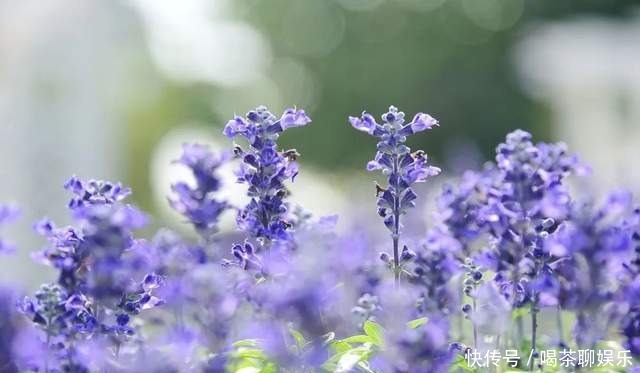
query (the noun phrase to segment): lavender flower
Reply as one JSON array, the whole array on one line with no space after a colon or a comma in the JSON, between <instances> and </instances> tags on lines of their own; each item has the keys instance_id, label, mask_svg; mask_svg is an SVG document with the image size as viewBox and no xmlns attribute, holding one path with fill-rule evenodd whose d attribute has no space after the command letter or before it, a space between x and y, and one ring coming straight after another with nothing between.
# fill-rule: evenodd
<instances>
[{"instance_id":1,"label":"lavender flower","mask_svg":"<svg viewBox=\"0 0 640 373\"><path fill-rule=\"evenodd\" d=\"M589 347L602 338L611 323L615 321L616 313L612 303L619 288L619 280L626 271L624 265L633 252L633 232L623 223L628 217L631 210L631 197L629 193L615 193L610 195L602 206L596 207L591 204L574 204L571 210L571 218L563 223L547 244L550 254L563 258L552 265L560 280L555 290L559 301L563 308L577 311L577 320L574 331L578 345Z\"/></svg>"},{"instance_id":2,"label":"lavender flower","mask_svg":"<svg viewBox=\"0 0 640 373\"><path fill-rule=\"evenodd\" d=\"M448 321L444 318L438 317L430 318L426 324L416 329L410 329L403 332L395 339L392 348L387 353L388 357L385 362L377 362L385 370L379 370L397 373L443 373L449 371L450 365L455 353L450 347L449 338L449 326Z\"/></svg>"},{"instance_id":3,"label":"lavender flower","mask_svg":"<svg viewBox=\"0 0 640 373\"><path fill-rule=\"evenodd\" d=\"M131 206L113 205L115 206L96 206L78 210L74 216L83 226L83 238L78 248L79 252L89 253L91 259L89 268L84 279L84 289L88 294L97 299L107 299L121 296L129 287L129 276L132 272L125 266L126 262L122 258L124 254L134 246L133 230L143 227L146 222L146 217L139 211Z\"/></svg>"},{"instance_id":4,"label":"lavender flower","mask_svg":"<svg viewBox=\"0 0 640 373\"><path fill-rule=\"evenodd\" d=\"M621 332L624 338L624 347L630 351L634 357L640 357L640 208L636 208L631 215L624 223L624 227L631 233L631 244L633 252L628 260L622 264L625 270L620 278L623 283L623 287L618 293L615 300L617 304L618 312L622 316L620 324Z\"/></svg>"},{"instance_id":5,"label":"lavender flower","mask_svg":"<svg viewBox=\"0 0 640 373\"><path fill-rule=\"evenodd\" d=\"M529 133L515 130L497 149L495 162L464 174L457 184L444 186L433 224L416 247L401 232L401 217L415 205L414 185L439 173L422 151L412 153L404 142L413 134L438 125L428 114L417 114L409 124L394 106L377 122L367 113L349 120L354 127L377 138L377 153L366 169L382 172L388 183L377 187L377 209L392 237L393 252L379 255L394 272L394 279L384 276L385 268L375 263L369 252L376 237L354 227L338 237L334 217L315 219L301 207L288 205L286 184L297 175L296 150L280 151L276 142L286 128L305 126L310 120L302 110L288 109L279 119L261 107L227 123L224 134L247 139L246 150L236 146L235 153L242 161L237 180L248 186L250 202L238 212L237 221L245 240L231 245L231 257L221 261L209 252L220 244L212 238L221 214L231 206L215 197L222 186L216 174L227 155L214 155L203 145L185 145L179 163L191 169L195 182L174 184L170 204L192 223L202 238L195 242L163 229L148 240L138 238L137 232L147 225L148 216L124 201L131 191L118 183L71 178L64 186L73 194L69 206L74 225L63 228L46 219L36 224L36 231L47 238L47 246L35 257L55 270L57 278L17 304L21 319L15 320L9 306L14 296L0 289L0 372L26 371L52 373L126 372L217 372L243 370L296 373L324 370L411 373L468 370L458 353L466 349L462 322L459 342L451 343L450 320L462 314L473 323L473 348L490 344L489 338L479 339L479 333L502 338L495 348L508 350L528 345L523 333L523 307L531 307L531 369L542 366L537 322L542 307L554 306L576 315L575 342L581 348L592 348L617 327L619 340L636 358L640 351L640 209L633 210L629 193L614 193L601 205L575 203L565 185L567 177L582 168L562 144L534 144ZM0 206L0 225L15 216L15 210ZM512 316L518 329L508 334ZM403 287L397 286L401 276L407 277Z\"/></svg>"},{"instance_id":6,"label":"lavender flower","mask_svg":"<svg viewBox=\"0 0 640 373\"><path fill-rule=\"evenodd\" d=\"M400 218L409 208L414 207L417 196L411 188L412 183L425 182L427 178L438 174L441 169L428 165L426 154L422 151L418 151L412 154L409 147L404 144L408 136L438 126L438 122L428 114L420 113L416 114L410 123L405 124L404 113L391 105L388 112L382 115L383 125L378 124L370 114L364 112L360 118L354 117L349 117L350 124L355 128L378 138L377 151L375 158L367 164L367 171L379 170L388 177L388 185L386 189L376 185L378 213L383 219L385 225L391 232L393 244L393 264L394 276L397 282L401 274L399 244L401 223Z\"/></svg>"},{"instance_id":7,"label":"lavender flower","mask_svg":"<svg viewBox=\"0 0 640 373\"><path fill-rule=\"evenodd\" d=\"M16 313L14 307L15 304L13 291L4 287L0 289L0 335L3 338L0 338L0 371L8 373L17 373L18 371L13 354L13 345L15 342L20 326L16 317Z\"/></svg>"},{"instance_id":8,"label":"lavender flower","mask_svg":"<svg viewBox=\"0 0 640 373\"><path fill-rule=\"evenodd\" d=\"M498 171L494 166L490 165L478 172L472 171L465 172L457 184L445 184L441 194L437 200L436 223L434 230L439 232L440 241L444 240L446 236L450 237L449 248L458 258L463 263L474 256L475 250L474 243L487 233L490 227L490 222L494 219L487 219L488 206L489 200L498 198L501 194L501 177L497 175Z\"/></svg>"},{"instance_id":9,"label":"lavender flower","mask_svg":"<svg viewBox=\"0 0 640 373\"><path fill-rule=\"evenodd\" d=\"M302 109L287 109L279 119L269 112L266 107L261 106L247 113L246 117L237 116L232 120L228 122L224 129L224 134L230 138L242 136L248 141L249 147L246 151L238 146L234 147L236 155L242 159L242 164L238 173L238 182L248 184L248 194L251 199L248 205L239 212L237 219L238 226L252 236L267 243L274 240L288 240L290 235L287 217L288 206L285 199L287 192L284 182L289 179L293 181L298 172L297 165L295 161L299 155L295 149L280 152L277 148L277 140L280 133L290 128L304 126L312 121Z\"/></svg>"},{"instance_id":10,"label":"lavender flower","mask_svg":"<svg viewBox=\"0 0 640 373\"><path fill-rule=\"evenodd\" d=\"M453 291L450 282L460 271L460 267L453 254L454 253L447 248L446 241L442 242L436 232L432 232L428 238L426 243L422 249L418 251L417 256L413 261L413 266L410 278L410 282L417 285L420 290L420 296L418 300L418 308L421 315L441 315L445 316L450 314L458 307L459 301L459 295ZM444 242L446 245L439 245Z\"/></svg>"},{"instance_id":11,"label":"lavender flower","mask_svg":"<svg viewBox=\"0 0 640 373\"><path fill-rule=\"evenodd\" d=\"M621 332L625 339L624 343L624 347L630 351L632 355L636 357L640 356L640 306L635 305L631 308L623 318L621 324Z\"/></svg>"},{"instance_id":12,"label":"lavender flower","mask_svg":"<svg viewBox=\"0 0 640 373\"><path fill-rule=\"evenodd\" d=\"M97 329L98 323L93 315L88 302L82 295L75 294L70 296L65 289L57 284L43 284L33 299L25 297L19 306L20 311L32 320L45 334L45 348L47 352L43 362L44 372L48 371L50 366L59 366L61 369L73 364L75 351L71 341L81 334L91 334Z\"/></svg>"},{"instance_id":13,"label":"lavender flower","mask_svg":"<svg viewBox=\"0 0 640 373\"><path fill-rule=\"evenodd\" d=\"M83 181L75 176L72 176L64 185L65 189L73 193L74 197L70 201L68 206L72 210L86 206L107 205L120 201L124 199L131 194L131 189L123 187L120 183L113 183L108 181L96 180Z\"/></svg>"},{"instance_id":14,"label":"lavender flower","mask_svg":"<svg viewBox=\"0 0 640 373\"><path fill-rule=\"evenodd\" d=\"M139 271L139 262L136 256L127 255L139 246L133 236L133 230L141 228L146 222L146 217L132 206L119 202L131 192L117 184L100 181L84 182L74 177L64 185L75 195L69 205L78 227L56 228L51 221L45 219L36 225L36 231L47 237L50 245L36 256L43 262L59 270L58 283L44 285L33 300L26 297L20 307L21 311L43 330L46 336L44 344L47 355L44 361L44 370L49 371L50 366L63 371L83 372L87 369L78 359L78 343L88 338L109 337L118 350L121 343L134 334L134 329L129 325L130 315L136 315L143 309L151 308L163 303L151 294L162 281L161 277L151 274L138 283L134 279Z\"/></svg>"},{"instance_id":15,"label":"lavender flower","mask_svg":"<svg viewBox=\"0 0 640 373\"><path fill-rule=\"evenodd\" d=\"M17 207L9 205L0 204L0 228L4 225L8 223L15 221L20 215L20 211ZM9 242L5 241L0 236L0 253L13 253L16 249L15 245Z\"/></svg>"},{"instance_id":16,"label":"lavender flower","mask_svg":"<svg viewBox=\"0 0 640 373\"><path fill-rule=\"evenodd\" d=\"M505 143L499 145L496 150L496 169L492 172L497 188L493 188L487 204L483 209L481 217L489 226L489 231L494 240L491 250L486 253L485 264L497 272L495 280L504 296L509 300L513 307L521 307L527 303L531 306L532 344L536 349L537 314L540 303L539 295L547 284L553 281L553 272L550 264L555 260L545 248L544 241L557 227L560 221L566 218L569 211L571 199L563 181L571 172L578 171L580 167L575 156L568 155L564 144L533 144L529 133L517 130L507 135ZM522 320L518 319L519 335L522 331Z\"/></svg>"},{"instance_id":17,"label":"lavender flower","mask_svg":"<svg viewBox=\"0 0 640 373\"><path fill-rule=\"evenodd\" d=\"M34 255L36 259L44 264L49 265L60 271L58 282L69 291L73 292L80 284L79 276L86 272L86 268L91 254L91 248L85 244L85 233L80 229L72 227L57 228L53 222L48 219L43 219L34 226L35 231L46 238L49 243L48 247ZM86 220L82 217L100 211L104 213L108 210L110 205L122 200L131 193L130 189L122 187L120 183L92 180L85 182L74 176L64 184L65 188L74 194L68 205L73 212L75 218L79 220ZM123 207L118 219L125 219L125 210L135 211L127 207Z\"/></svg>"},{"instance_id":18,"label":"lavender flower","mask_svg":"<svg viewBox=\"0 0 640 373\"><path fill-rule=\"evenodd\" d=\"M171 187L176 196L170 200L172 207L182 214L192 223L196 230L200 234L207 240L217 231L217 226L220 215L229 207L227 203L215 198L215 193L220 189L221 183L215 171L228 159L226 154L217 156L212 153L207 146L196 144L184 144L181 158L177 162L191 169L196 182L194 187L185 182L178 182Z\"/></svg>"}]
</instances>

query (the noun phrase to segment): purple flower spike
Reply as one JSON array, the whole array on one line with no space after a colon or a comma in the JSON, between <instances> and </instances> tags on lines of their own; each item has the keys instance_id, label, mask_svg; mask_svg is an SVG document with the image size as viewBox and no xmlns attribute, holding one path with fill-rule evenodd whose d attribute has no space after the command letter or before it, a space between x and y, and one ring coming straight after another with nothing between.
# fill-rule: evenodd
<instances>
[{"instance_id":1,"label":"purple flower spike","mask_svg":"<svg viewBox=\"0 0 640 373\"><path fill-rule=\"evenodd\" d=\"M295 149L280 152L277 147L277 140L280 133L289 128L307 125L311 120L302 109L287 109L279 120L265 108L261 106L245 114L247 118L236 118L228 123L224 132L245 137L250 145L246 151L236 145L235 154L243 162L238 172L238 182L248 184L248 194L251 198L249 204L239 211L237 218L238 226L252 236L266 243L276 240L286 241L290 239L289 229L291 228L288 217L289 207L285 199L288 193L285 184L286 179L293 181L298 172L296 160L299 155Z\"/></svg>"},{"instance_id":2,"label":"purple flower spike","mask_svg":"<svg viewBox=\"0 0 640 373\"><path fill-rule=\"evenodd\" d=\"M6 224L11 223L18 219L21 213L19 208L15 206L10 205L6 205L0 204L0 227ZM12 243L8 242L4 240L0 237L0 253L9 254L15 252L16 246Z\"/></svg>"},{"instance_id":3,"label":"purple flower spike","mask_svg":"<svg viewBox=\"0 0 640 373\"><path fill-rule=\"evenodd\" d=\"M228 204L215 198L216 192L220 189L221 183L216 172L222 164L228 160L228 156L224 154L217 156L213 154L207 146L196 144L184 144L182 156L177 162L191 169L196 182L194 187L185 182L179 182L173 185L172 189L175 195L170 201L172 207L186 217L205 240L209 240L217 231L218 221L223 212L229 208Z\"/></svg>"},{"instance_id":4,"label":"purple flower spike","mask_svg":"<svg viewBox=\"0 0 640 373\"><path fill-rule=\"evenodd\" d=\"M411 188L412 184L425 181L429 178L440 173L440 169L429 165L426 154L422 151L418 151L412 154L409 148L404 144L408 136L437 125L437 121L427 114L418 113L413 122L405 125L404 120L405 114L393 106L389 106L389 111L381 116L383 125L376 123L372 116L363 111L361 118L349 117L349 121L353 127L379 138L375 158L367 164L367 171L381 171L388 179L388 185L386 189L376 184L376 189L378 213L382 218L385 225L390 231L393 243L393 269L397 282L401 271L400 264L399 242L400 228L400 217L415 205L414 201L417 197Z\"/></svg>"},{"instance_id":5,"label":"purple flower spike","mask_svg":"<svg viewBox=\"0 0 640 373\"><path fill-rule=\"evenodd\" d=\"M83 181L73 175L64 185L64 188L75 195L69 202L69 208L74 209L80 208L89 205L111 204L123 200L131 194L131 189L123 187L120 183L112 183L108 181L96 180Z\"/></svg>"}]
</instances>

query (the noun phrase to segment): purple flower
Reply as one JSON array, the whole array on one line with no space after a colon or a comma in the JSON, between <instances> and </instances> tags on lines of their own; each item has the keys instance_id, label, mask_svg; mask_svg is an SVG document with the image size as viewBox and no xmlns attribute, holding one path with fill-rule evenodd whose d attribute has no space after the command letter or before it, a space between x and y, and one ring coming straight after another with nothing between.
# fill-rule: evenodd
<instances>
[{"instance_id":1,"label":"purple flower","mask_svg":"<svg viewBox=\"0 0 640 373\"><path fill-rule=\"evenodd\" d=\"M20 214L20 210L15 206L10 205L0 204L0 228L4 225L12 222L19 218ZM0 236L0 253L4 253L6 254L15 252L16 248L15 245L2 239Z\"/></svg>"},{"instance_id":2,"label":"purple flower","mask_svg":"<svg viewBox=\"0 0 640 373\"><path fill-rule=\"evenodd\" d=\"M73 193L74 197L69 201L69 208L74 209L89 205L111 204L122 200L131 194L131 189L123 187L120 183L113 183L108 181L96 180L83 181L73 175L64 185L65 189Z\"/></svg>"},{"instance_id":3,"label":"purple flower","mask_svg":"<svg viewBox=\"0 0 640 373\"><path fill-rule=\"evenodd\" d=\"M0 339L0 367L4 373L17 373L18 371L15 362L15 358L13 352L13 345L15 342L20 326L16 317L14 296L13 292L9 289L1 287L0 290L0 336L3 336Z\"/></svg>"},{"instance_id":4,"label":"purple flower","mask_svg":"<svg viewBox=\"0 0 640 373\"><path fill-rule=\"evenodd\" d=\"M438 122L427 114L417 113L412 123L404 124L404 113L399 111L396 107L391 106L388 112L382 115L383 124L378 124L372 116L364 111L361 118L350 117L349 121L354 128L368 133L378 138L377 151L374 159L367 164L367 171L379 170L388 178L388 185L386 189L376 184L378 212L384 223L391 233L393 244L393 270L397 282L401 272L399 252L400 218L410 208L414 207L417 196L411 188L412 184L425 181L430 177L440 173L440 169L429 165L427 161L427 155L422 151L418 151L412 154L405 144L407 136L434 127Z\"/></svg>"},{"instance_id":5,"label":"purple flower","mask_svg":"<svg viewBox=\"0 0 640 373\"><path fill-rule=\"evenodd\" d=\"M52 351L52 361L45 361L44 366L58 367L63 371L83 372L87 369L80 362L77 348L79 341L106 336L121 344L134 334L134 329L129 323L129 316L163 303L153 294L162 282L162 277L152 273L136 281L144 262L135 250L144 247L133 237L133 231L146 225L147 217L134 207L120 202L130 191L110 182L83 182L73 177L65 186L75 194L69 206L78 227L57 228L51 221L44 219L35 226L36 231L48 238L49 246L38 255L39 259L59 271L57 284L45 284L33 299L25 298L19 309L46 333L46 350Z\"/></svg>"},{"instance_id":6,"label":"purple flower","mask_svg":"<svg viewBox=\"0 0 640 373\"><path fill-rule=\"evenodd\" d=\"M633 230L625 223L632 212L630 193L614 193L599 208L591 204L574 204L571 209L570 218L562 223L552 237L547 242L548 251L562 258L551 265L559 280L559 284L554 290L559 303L565 309L573 310L578 314L574 330L578 344L582 346L590 346L605 336L606 332L617 316L613 302L620 287L619 283L627 274L627 263L634 253ZM625 298L621 305L628 303Z\"/></svg>"},{"instance_id":7,"label":"purple flower","mask_svg":"<svg viewBox=\"0 0 640 373\"><path fill-rule=\"evenodd\" d=\"M442 237L437 234L437 232L432 232L422 250L417 251L417 257L413 259L410 280L410 282L416 284L420 290L421 294L418 300L418 308L421 314L435 315L436 314L446 315L450 314L458 307L459 301L459 297L458 293L454 291L450 285L451 279L460 273L460 265L453 255L455 253L448 249L446 236L442 242Z\"/></svg>"},{"instance_id":8,"label":"purple flower","mask_svg":"<svg viewBox=\"0 0 640 373\"><path fill-rule=\"evenodd\" d=\"M19 310L26 316L39 328L45 332L49 340L54 337L60 339L63 343L67 343L78 335L82 334L89 335L97 329L98 323L92 310L90 302L83 295L78 293L69 295L65 289L57 284L43 284L36 293L34 298L25 297L19 305Z\"/></svg>"},{"instance_id":9,"label":"purple flower","mask_svg":"<svg viewBox=\"0 0 640 373\"><path fill-rule=\"evenodd\" d=\"M86 274L83 278L83 287L89 295L98 299L107 299L120 296L133 286L130 281L134 268L129 268L123 256L134 247L135 242L133 231L143 227L147 220L144 214L132 206L118 204L110 206L93 206L76 210L75 218L83 225L83 238L78 247L78 252L85 253L90 257Z\"/></svg>"},{"instance_id":10,"label":"purple flower","mask_svg":"<svg viewBox=\"0 0 640 373\"><path fill-rule=\"evenodd\" d=\"M289 179L293 181L298 172L297 165L295 161L299 155L294 149L281 152L277 150L277 140L280 133L289 128L303 126L311 121L302 109L287 109L279 119L269 112L266 107L261 106L247 113L246 118L238 117L230 121L226 126L224 132L228 137L242 136L246 138L250 146L246 151L236 145L236 156L242 159L242 164L238 173L238 182L248 184L248 194L251 200L238 214L237 219L238 226L253 237L261 240L265 243L275 240L288 240L290 236L289 229L291 225L287 220L288 205L285 201L287 191L284 182Z\"/></svg>"},{"instance_id":11,"label":"purple flower","mask_svg":"<svg viewBox=\"0 0 640 373\"><path fill-rule=\"evenodd\" d=\"M539 290L554 274L549 264L557 259L546 248L544 242L568 216L571 200L567 190L563 183L566 176L579 168L576 157L568 154L564 144L533 144L529 133L517 130L507 135L506 142L499 145L496 150L496 168L488 168L485 173L491 180L483 198L485 202L478 212L479 224L486 226L489 234L493 239L493 245L478 259L481 263L497 272L496 280L504 295L512 301L514 306L519 307L530 301L536 303Z\"/></svg>"},{"instance_id":12,"label":"purple flower","mask_svg":"<svg viewBox=\"0 0 640 373\"><path fill-rule=\"evenodd\" d=\"M232 248L232 254L235 260L224 260L223 265L227 266L231 266L235 265L245 270L255 270L260 271L262 267L261 259L257 255L256 250L252 244L246 241L243 245L238 244L234 244Z\"/></svg>"},{"instance_id":13,"label":"purple flower","mask_svg":"<svg viewBox=\"0 0 640 373\"><path fill-rule=\"evenodd\" d=\"M19 209L15 206L3 204L0 204L0 225L12 222L16 220L20 215L20 209Z\"/></svg>"},{"instance_id":14,"label":"purple flower","mask_svg":"<svg viewBox=\"0 0 640 373\"><path fill-rule=\"evenodd\" d=\"M283 130L294 127L300 127L305 125L311 122L311 120L306 114L304 110L300 110L290 108L285 110L281 118L280 122Z\"/></svg>"},{"instance_id":15,"label":"purple flower","mask_svg":"<svg viewBox=\"0 0 640 373\"><path fill-rule=\"evenodd\" d=\"M207 240L216 232L220 215L230 206L224 201L220 201L213 196L220 188L220 181L216 173L218 169L228 158L226 154L215 156L207 146L195 144L184 144L181 158L177 162L191 169L196 181L195 187L183 182L176 183L172 187L175 197L170 199L172 207L186 217L194 226L197 231Z\"/></svg>"},{"instance_id":16,"label":"purple flower","mask_svg":"<svg viewBox=\"0 0 640 373\"><path fill-rule=\"evenodd\" d=\"M487 207L489 200L500 194L500 186L497 182L496 172L494 168L489 167L479 172L466 171L456 185L449 184L445 185L440 196L437 201L437 212L436 217L437 229L442 230L441 237L446 233L459 243L459 247L451 247L454 252L460 251L461 261L472 256L472 248L475 241L487 233L492 223L500 218L491 216L491 210Z\"/></svg>"},{"instance_id":17,"label":"purple flower","mask_svg":"<svg viewBox=\"0 0 640 373\"><path fill-rule=\"evenodd\" d=\"M387 370L381 370L397 373L443 373L448 372L455 353L450 347L449 338L449 323L445 318L439 317L431 317L427 323L416 329L408 329L393 339L393 347L386 352L385 363L379 363Z\"/></svg>"},{"instance_id":18,"label":"purple flower","mask_svg":"<svg viewBox=\"0 0 640 373\"><path fill-rule=\"evenodd\" d=\"M626 349L630 350L632 355L636 357L640 356L640 306L635 305L624 316L621 323L621 332L625 339L624 346Z\"/></svg>"}]
</instances>

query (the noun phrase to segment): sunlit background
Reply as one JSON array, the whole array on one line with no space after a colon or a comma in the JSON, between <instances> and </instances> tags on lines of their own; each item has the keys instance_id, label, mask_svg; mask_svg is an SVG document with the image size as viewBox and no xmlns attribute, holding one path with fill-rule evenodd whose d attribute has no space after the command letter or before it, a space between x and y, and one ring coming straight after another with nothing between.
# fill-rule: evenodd
<instances>
[{"instance_id":1,"label":"sunlit background","mask_svg":"<svg viewBox=\"0 0 640 373\"><path fill-rule=\"evenodd\" d=\"M313 125L283 135L283 146L297 148L302 154L302 171L292 195L315 214L341 213L348 222L349 214L373 205L372 180L361 170L374 151L374 140L351 129L345 118L365 109L378 115L392 103L410 114L426 111L439 119L443 127L412 139L412 145L427 150L437 164L449 172L433 184L489 159L496 144L513 128L530 129L539 140L564 140L594 168L593 191L621 185L640 191L640 170L634 166L640 155L640 9L630 0L533 1L529 0L168 0L93 1L79 0L0 0L0 201L20 204L24 212L20 223L1 232L19 243L17 256L0 258L0 280L31 286L49 275L30 262L29 254L45 244L30 232L31 223L44 215L63 223L69 221L64 208L67 197L61 186L68 176L120 180L134 188L134 202L154 215L154 225L189 231L165 203L171 182L189 175L172 163L184 141L206 142L217 150L230 147L220 130L229 118L264 103L276 113L293 104L306 109L313 119ZM230 187L225 193L235 204L242 204L242 189L232 182L232 169L227 170ZM226 229L231 229L233 217L227 216ZM421 199L429 202L435 187Z\"/></svg>"}]
</instances>

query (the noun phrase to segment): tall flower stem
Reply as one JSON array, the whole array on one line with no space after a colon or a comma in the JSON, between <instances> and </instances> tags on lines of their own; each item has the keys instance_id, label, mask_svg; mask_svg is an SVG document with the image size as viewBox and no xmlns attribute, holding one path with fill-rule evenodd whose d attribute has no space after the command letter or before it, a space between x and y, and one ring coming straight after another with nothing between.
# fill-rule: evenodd
<instances>
[{"instance_id":1,"label":"tall flower stem","mask_svg":"<svg viewBox=\"0 0 640 373\"><path fill-rule=\"evenodd\" d=\"M398 194L398 177L396 176L393 182L392 186L394 190L394 225L392 235L393 246L394 268L394 280L395 286L398 286L400 281L399 249L400 219L400 197ZM397 175L399 171L399 160L397 154L394 158L392 175Z\"/></svg>"},{"instance_id":2,"label":"tall flower stem","mask_svg":"<svg viewBox=\"0 0 640 373\"><path fill-rule=\"evenodd\" d=\"M517 340L519 344L521 344L523 340L524 336L524 332L523 317L520 315L518 315L516 319L517 333Z\"/></svg>"},{"instance_id":3,"label":"tall flower stem","mask_svg":"<svg viewBox=\"0 0 640 373\"><path fill-rule=\"evenodd\" d=\"M558 331L558 339L559 343L564 343L564 330L562 316L562 309L560 305L558 304L556 311L556 319Z\"/></svg>"},{"instance_id":4,"label":"tall flower stem","mask_svg":"<svg viewBox=\"0 0 640 373\"><path fill-rule=\"evenodd\" d=\"M393 268L395 287L400 283L401 264L410 259L405 254L405 248L401 254L399 245L400 225L400 216L410 208L415 207L415 200L417 196L411 188L412 184L426 181L430 177L439 174L440 169L429 165L426 154L422 151L411 153L411 149L404 144L408 136L438 126L438 122L428 114L417 113L410 123L405 123L405 114L392 105L388 112L382 115L383 124L379 124L370 114L363 112L361 117L349 117L349 121L354 128L378 138L377 151L374 159L367 163L367 171L381 170L384 175L388 176L388 189L376 185L376 190L378 213L384 220L385 227L391 232L393 247L393 260L387 252L381 254L380 258L389 266Z\"/></svg>"},{"instance_id":5,"label":"tall flower stem","mask_svg":"<svg viewBox=\"0 0 640 373\"><path fill-rule=\"evenodd\" d=\"M49 373L50 348L51 344L51 333L49 329L49 325L51 324L51 318L49 317L47 321L46 340L46 347L44 363L44 371L45 373Z\"/></svg>"},{"instance_id":6,"label":"tall flower stem","mask_svg":"<svg viewBox=\"0 0 640 373\"><path fill-rule=\"evenodd\" d=\"M476 323L472 320L473 330L473 337L474 349L478 349L478 331ZM471 312L475 312L477 308L477 303L475 298L474 296L472 303L473 311Z\"/></svg>"},{"instance_id":7,"label":"tall flower stem","mask_svg":"<svg viewBox=\"0 0 640 373\"><path fill-rule=\"evenodd\" d=\"M534 292L533 297L531 304L531 329L532 327L531 336L531 344L532 352L533 356L531 364L529 368L530 371L533 371L534 369L536 359L535 355L536 351L537 333L537 302L535 293Z\"/></svg>"}]
</instances>

